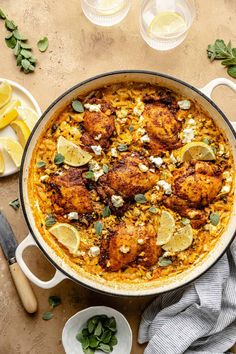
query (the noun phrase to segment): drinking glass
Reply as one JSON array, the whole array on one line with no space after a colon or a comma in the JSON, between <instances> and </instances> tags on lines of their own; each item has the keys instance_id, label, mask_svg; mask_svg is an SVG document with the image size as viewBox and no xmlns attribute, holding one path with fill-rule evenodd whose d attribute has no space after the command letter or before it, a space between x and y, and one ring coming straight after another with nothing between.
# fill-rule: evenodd
<instances>
[{"instance_id":1,"label":"drinking glass","mask_svg":"<svg viewBox=\"0 0 236 354\"><path fill-rule=\"evenodd\" d=\"M140 12L140 32L143 38L147 43L148 45L157 50L165 51L174 48L184 41L195 17L195 5L194 0L143 0Z\"/></svg>"},{"instance_id":2,"label":"drinking glass","mask_svg":"<svg viewBox=\"0 0 236 354\"><path fill-rule=\"evenodd\" d=\"M131 0L81 0L82 9L86 17L93 23L97 25L104 26L111 26L116 24L120 22L125 18L129 11L131 4Z\"/></svg>"}]
</instances>

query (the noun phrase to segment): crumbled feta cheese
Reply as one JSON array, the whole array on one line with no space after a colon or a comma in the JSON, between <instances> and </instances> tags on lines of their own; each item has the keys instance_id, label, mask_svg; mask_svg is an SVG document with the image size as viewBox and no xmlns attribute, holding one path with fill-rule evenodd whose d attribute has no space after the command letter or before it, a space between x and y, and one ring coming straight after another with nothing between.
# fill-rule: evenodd
<instances>
[{"instance_id":1,"label":"crumbled feta cheese","mask_svg":"<svg viewBox=\"0 0 236 354\"><path fill-rule=\"evenodd\" d=\"M223 172L223 176L227 181L227 179L231 177L231 179L232 181L232 177L230 176L230 172L229 171L225 171Z\"/></svg>"},{"instance_id":2,"label":"crumbled feta cheese","mask_svg":"<svg viewBox=\"0 0 236 354\"><path fill-rule=\"evenodd\" d=\"M171 153L170 158L170 159L174 165L175 164L177 163L177 160L173 154L174 153Z\"/></svg>"},{"instance_id":3,"label":"crumbled feta cheese","mask_svg":"<svg viewBox=\"0 0 236 354\"><path fill-rule=\"evenodd\" d=\"M101 155L102 149L103 148L99 145L93 145L95 146L91 146L91 148L94 152L96 155Z\"/></svg>"},{"instance_id":4,"label":"crumbled feta cheese","mask_svg":"<svg viewBox=\"0 0 236 354\"><path fill-rule=\"evenodd\" d=\"M118 157L118 153L116 148L111 148L111 156L114 157Z\"/></svg>"},{"instance_id":5,"label":"crumbled feta cheese","mask_svg":"<svg viewBox=\"0 0 236 354\"><path fill-rule=\"evenodd\" d=\"M147 172L149 169L147 166L141 163L140 162L138 166L141 172Z\"/></svg>"},{"instance_id":6,"label":"crumbled feta cheese","mask_svg":"<svg viewBox=\"0 0 236 354\"><path fill-rule=\"evenodd\" d=\"M140 99L138 100L137 101L137 105L134 107L133 112L135 115L140 117L142 114L144 110L144 104Z\"/></svg>"},{"instance_id":7,"label":"crumbled feta cheese","mask_svg":"<svg viewBox=\"0 0 236 354\"><path fill-rule=\"evenodd\" d=\"M181 100L183 101L178 101L177 103L180 109L187 110L191 107L191 102L188 100Z\"/></svg>"},{"instance_id":8,"label":"crumbled feta cheese","mask_svg":"<svg viewBox=\"0 0 236 354\"><path fill-rule=\"evenodd\" d=\"M144 244L145 240L144 242L144 239L141 238L137 240L137 243L141 245Z\"/></svg>"},{"instance_id":9,"label":"crumbled feta cheese","mask_svg":"<svg viewBox=\"0 0 236 354\"><path fill-rule=\"evenodd\" d=\"M189 125L195 125L196 123L196 121L192 118L190 118L187 123Z\"/></svg>"},{"instance_id":10,"label":"crumbled feta cheese","mask_svg":"<svg viewBox=\"0 0 236 354\"><path fill-rule=\"evenodd\" d=\"M78 213L76 212L70 212L68 215L68 219L71 220L78 220Z\"/></svg>"},{"instance_id":11,"label":"crumbled feta cheese","mask_svg":"<svg viewBox=\"0 0 236 354\"><path fill-rule=\"evenodd\" d=\"M78 128L74 127L71 127L70 129L70 133L76 137L80 136L81 134Z\"/></svg>"},{"instance_id":12,"label":"crumbled feta cheese","mask_svg":"<svg viewBox=\"0 0 236 354\"><path fill-rule=\"evenodd\" d=\"M122 245L119 250L121 250L119 251L125 254L129 252L130 251L130 247L128 246Z\"/></svg>"},{"instance_id":13,"label":"crumbled feta cheese","mask_svg":"<svg viewBox=\"0 0 236 354\"><path fill-rule=\"evenodd\" d=\"M221 190L220 192L223 193L229 193L231 188L231 186L229 185L224 185Z\"/></svg>"},{"instance_id":14,"label":"crumbled feta cheese","mask_svg":"<svg viewBox=\"0 0 236 354\"><path fill-rule=\"evenodd\" d=\"M146 135L146 130L143 128L138 128L136 132L137 134L143 136L145 133Z\"/></svg>"},{"instance_id":15,"label":"crumbled feta cheese","mask_svg":"<svg viewBox=\"0 0 236 354\"><path fill-rule=\"evenodd\" d=\"M122 207L124 203L124 201L122 197L118 195L112 195L111 200L113 205L117 208Z\"/></svg>"},{"instance_id":16,"label":"crumbled feta cheese","mask_svg":"<svg viewBox=\"0 0 236 354\"><path fill-rule=\"evenodd\" d=\"M183 143L188 143L192 141L194 137L194 130L191 128L185 128L183 131L183 137L184 135Z\"/></svg>"},{"instance_id":17,"label":"crumbled feta cheese","mask_svg":"<svg viewBox=\"0 0 236 354\"><path fill-rule=\"evenodd\" d=\"M127 118L121 118L117 120L122 124L125 124L127 120Z\"/></svg>"},{"instance_id":18,"label":"crumbled feta cheese","mask_svg":"<svg viewBox=\"0 0 236 354\"><path fill-rule=\"evenodd\" d=\"M148 134L145 135L140 138L140 139L142 143L146 143L150 142L150 138L149 138Z\"/></svg>"},{"instance_id":19,"label":"crumbled feta cheese","mask_svg":"<svg viewBox=\"0 0 236 354\"><path fill-rule=\"evenodd\" d=\"M170 184L164 180L159 180L157 183L158 186L162 188L163 188L165 194L170 195L172 192L171 184Z\"/></svg>"},{"instance_id":20,"label":"crumbled feta cheese","mask_svg":"<svg viewBox=\"0 0 236 354\"><path fill-rule=\"evenodd\" d=\"M94 176L94 180L97 181L104 173L103 169L96 161L92 160L91 160L89 164L89 167L92 172L93 170Z\"/></svg>"},{"instance_id":21,"label":"crumbled feta cheese","mask_svg":"<svg viewBox=\"0 0 236 354\"><path fill-rule=\"evenodd\" d=\"M97 246L92 246L89 251L89 256L94 257L98 256L100 253L100 248Z\"/></svg>"},{"instance_id":22,"label":"crumbled feta cheese","mask_svg":"<svg viewBox=\"0 0 236 354\"><path fill-rule=\"evenodd\" d=\"M86 254L85 251L78 251L77 254L79 256L84 256Z\"/></svg>"},{"instance_id":23,"label":"crumbled feta cheese","mask_svg":"<svg viewBox=\"0 0 236 354\"><path fill-rule=\"evenodd\" d=\"M223 144L219 144L219 146L218 155L221 156L225 153L225 146Z\"/></svg>"},{"instance_id":24,"label":"crumbled feta cheese","mask_svg":"<svg viewBox=\"0 0 236 354\"><path fill-rule=\"evenodd\" d=\"M128 113L129 112L125 109L121 109L120 111L116 111L116 114L118 118L123 119L121 118L126 118Z\"/></svg>"},{"instance_id":25,"label":"crumbled feta cheese","mask_svg":"<svg viewBox=\"0 0 236 354\"><path fill-rule=\"evenodd\" d=\"M48 179L49 177L49 175L44 175L40 177L40 181L44 181Z\"/></svg>"},{"instance_id":26,"label":"crumbled feta cheese","mask_svg":"<svg viewBox=\"0 0 236 354\"><path fill-rule=\"evenodd\" d=\"M158 168L160 168L163 163L163 159L159 157L150 156L149 160Z\"/></svg>"},{"instance_id":27,"label":"crumbled feta cheese","mask_svg":"<svg viewBox=\"0 0 236 354\"><path fill-rule=\"evenodd\" d=\"M92 104L86 103L88 104L84 104L84 107L90 111L91 112L100 112L101 108L101 104Z\"/></svg>"},{"instance_id":28,"label":"crumbled feta cheese","mask_svg":"<svg viewBox=\"0 0 236 354\"><path fill-rule=\"evenodd\" d=\"M103 169L101 169L99 170L94 172L94 180L97 181L104 173Z\"/></svg>"},{"instance_id":29,"label":"crumbled feta cheese","mask_svg":"<svg viewBox=\"0 0 236 354\"><path fill-rule=\"evenodd\" d=\"M101 139L102 135L103 134L99 134L93 138L95 139L93 140L97 140L97 141Z\"/></svg>"}]
</instances>

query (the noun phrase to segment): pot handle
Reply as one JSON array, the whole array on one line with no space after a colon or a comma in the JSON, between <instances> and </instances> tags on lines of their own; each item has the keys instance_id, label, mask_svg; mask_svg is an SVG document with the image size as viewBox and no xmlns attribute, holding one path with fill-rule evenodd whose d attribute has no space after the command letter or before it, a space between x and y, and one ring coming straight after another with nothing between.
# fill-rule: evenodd
<instances>
[{"instance_id":1,"label":"pot handle","mask_svg":"<svg viewBox=\"0 0 236 354\"><path fill-rule=\"evenodd\" d=\"M18 246L16 250L16 258L19 265L22 270L29 279L32 282L39 287L45 289L53 288L54 287L63 280L67 278L66 276L62 274L59 270L56 269L56 271L52 279L51 279L47 281L40 280L37 276L33 274L26 264L23 258L23 253L25 249L31 246L33 246L38 247L30 233Z\"/></svg>"},{"instance_id":2,"label":"pot handle","mask_svg":"<svg viewBox=\"0 0 236 354\"><path fill-rule=\"evenodd\" d=\"M199 89L200 91L210 98L213 91L217 86L222 85L228 86L230 88L235 92L236 92L236 84L232 81L226 78L217 78L211 81L203 87ZM235 131L236 129L236 122L231 122L231 123L233 127Z\"/></svg>"}]
</instances>

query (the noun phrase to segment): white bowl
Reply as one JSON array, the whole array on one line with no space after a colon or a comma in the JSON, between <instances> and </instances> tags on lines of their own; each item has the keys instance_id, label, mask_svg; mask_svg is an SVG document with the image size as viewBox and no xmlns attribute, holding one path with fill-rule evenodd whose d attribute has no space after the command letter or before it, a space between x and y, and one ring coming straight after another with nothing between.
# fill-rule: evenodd
<instances>
[{"instance_id":1,"label":"white bowl","mask_svg":"<svg viewBox=\"0 0 236 354\"><path fill-rule=\"evenodd\" d=\"M7 79L1 78L0 79L0 84L1 82L6 81L11 85L12 89L12 99L19 99L21 102L23 107L24 106L29 107L35 110L39 116L40 117L42 113L40 108L37 102L30 92L22 86L19 84L13 81ZM5 170L3 174L0 174L0 177L2 177L10 175L15 173L19 170L14 164L9 155L4 151L2 151L5 165ZM16 135L12 128L8 126L1 130L0 131L0 137L10 137L14 139L14 140L18 140L17 139Z\"/></svg>"},{"instance_id":2,"label":"white bowl","mask_svg":"<svg viewBox=\"0 0 236 354\"><path fill-rule=\"evenodd\" d=\"M88 319L96 315L106 314L109 317L114 317L116 321L117 327L117 332L116 334L118 342L113 348L112 354L130 354L132 346L132 332L129 324L125 317L119 312L112 308L104 306L97 306L91 307L78 312L67 321L63 329L62 336L62 341L66 354L84 354L81 344L76 338L77 333L81 331L86 325ZM102 351L95 351L95 354L102 354Z\"/></svg>"}]
</instances>

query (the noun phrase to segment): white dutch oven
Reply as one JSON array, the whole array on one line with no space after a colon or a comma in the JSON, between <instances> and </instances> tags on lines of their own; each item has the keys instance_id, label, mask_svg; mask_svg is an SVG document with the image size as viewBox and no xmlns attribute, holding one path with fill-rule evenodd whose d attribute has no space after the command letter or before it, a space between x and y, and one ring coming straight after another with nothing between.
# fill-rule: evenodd
<instances>
[{"instance_id":1,"label":"white dutch oven","mask_svg":"<svg viewBox=\"0 0 236 354\"><path fill-rule=\"evenodd\" d=\"M230 122L223 113L210 98L212 92L215 87L219 85L225 85L236 91L236 84L229 80L224 78L219 78L212 81L200 90L178 79L160 73L145 71L128 70L106 73L89 79L73 87L62 95L44 112L32 133L25 149L21 168L20 183L20 193L21 203L26 221L29 227L30 233L21 243L18 247L16 253L16 257L20 266L28 278L35 284L42 288L52 288L64 279L68 278L74 281L92 289L114 295L133 296L140 296L158 294L172 290L191 282L208 270L223 254L234 238L236 224L235 219L236 205L235 201L232 215L227 228L214 248L207 257L194 267L176 276L164 281L156 281L142 285L136 284L131 286L99 281L84 274L78 274L57 256L53 250L49 247L40 234L36 226L32 213L28 197L27 183L30 163L33 150L38 139L47 122L58 109L64 106L70 101L78 96L103 86L120 82L131 81L146 82L159 85L164 86L179 92L190 99L195 100L207 111L217 124L225 133L231 145L234 158L236 162L236 135L233 127L236 127L236 123ZM55 266L56 270L54 277L48 281L43 281L37 278L31 271L23 260L23 251L30 246L35 246L39 247L51 263Z\"/></svg>"}]
</instances>

